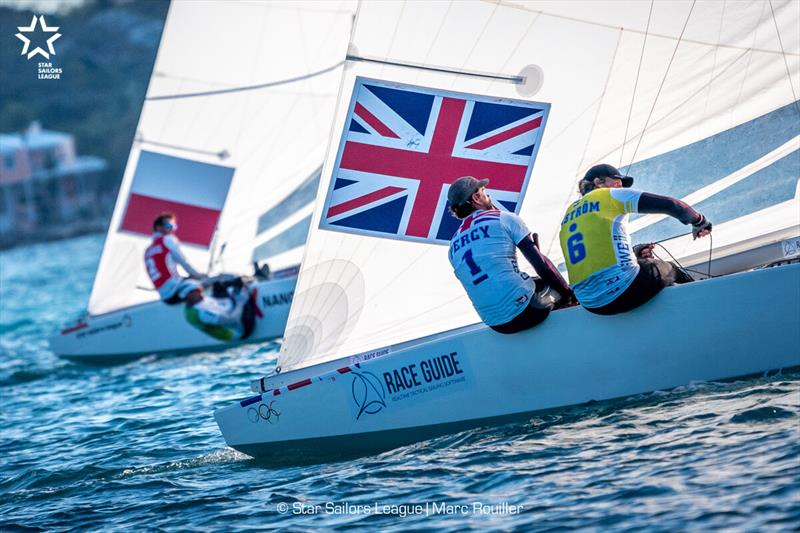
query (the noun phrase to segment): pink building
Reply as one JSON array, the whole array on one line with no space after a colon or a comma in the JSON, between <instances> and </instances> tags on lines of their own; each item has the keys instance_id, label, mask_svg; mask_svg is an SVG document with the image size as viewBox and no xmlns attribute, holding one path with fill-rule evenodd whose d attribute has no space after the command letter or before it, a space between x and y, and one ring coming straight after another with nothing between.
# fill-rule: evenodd
<instances>
[{"instance_id":1,"label":"pink building","mask_svg":"<svg viewBox=\"0 0 800 533\"><path fill-rule=\"evenodd\" d=\"M100 176L107 166L103 159L92 156L76 156L74 138L69 134L42 129L38 122L34 122L22 133L0 134L0 243L9 245L16 239L51 229L64 227L87 217L94 219L109 210L99 205L98 188Z\"/></svg>"}]
</instances>

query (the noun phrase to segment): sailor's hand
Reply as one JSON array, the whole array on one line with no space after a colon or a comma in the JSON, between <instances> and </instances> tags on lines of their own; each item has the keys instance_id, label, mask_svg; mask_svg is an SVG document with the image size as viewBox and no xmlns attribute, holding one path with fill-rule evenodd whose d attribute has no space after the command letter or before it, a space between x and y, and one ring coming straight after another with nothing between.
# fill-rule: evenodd
<instances>
[{"instance_id":1,"label":"sailor's hand","mask_svg":"<svg viewBox=\"0 0 800 533\"><path fill-rule=\"evenodd\" d=\"M648 243L646 244L638 244L633 247L633 251L637 258L644 259L653 258L654 243Z\"/></svg>"},{"instance_id":2,"label":"sailor's hand","mask_svg":"<svg viewBox=\"0 0 800 533\"><path fill-rule=\"evenodd\" d=\"M712 229L712 223L706 219L702 214L701 219L697 223L693 224L692 229L693 240L710 234Z\"/></svg>"}]
</instances>

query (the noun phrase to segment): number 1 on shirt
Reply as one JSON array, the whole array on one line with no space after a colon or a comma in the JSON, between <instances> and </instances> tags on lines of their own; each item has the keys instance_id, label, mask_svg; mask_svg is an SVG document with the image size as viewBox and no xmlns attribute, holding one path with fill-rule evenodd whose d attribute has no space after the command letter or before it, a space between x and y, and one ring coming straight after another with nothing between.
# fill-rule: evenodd
<instances>
[{"instance_id":1,"label":"number 1 on shirt","mask_svg":"<svg viewBox=\"0 0 800 533\"><path fill-rule=\"evenodd\" d=\"M468 266L472 275L478 277L473 279L473 284L476 285L488 279L488 275L484 273L483 275L478 276L482 271L480 267L476 264L473 257L471 248L464 253L464 259Z\"/></svg>"}]
</instances>

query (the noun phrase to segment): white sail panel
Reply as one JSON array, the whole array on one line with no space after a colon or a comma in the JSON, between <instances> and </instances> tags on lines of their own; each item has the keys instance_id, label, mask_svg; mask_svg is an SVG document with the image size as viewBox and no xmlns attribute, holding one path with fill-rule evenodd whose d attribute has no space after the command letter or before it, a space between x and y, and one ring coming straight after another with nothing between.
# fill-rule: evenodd
<instances>
[{"instance_id":1,"label":"white sail panel","mask_svg":"<svg viewBox=\"0 0 800 533\"><path fill-rule=\"evenodd\" d=\"M601 161L623 166L650 159L751 121L795 101L800 82L800 44L796 30L800 4L789 2L753 3L692 0L668 2L544 2L363 3L359 9L330 146L323 169L319 198L281 354L283 371L406 341L479 320L448 264L446 248L427 244L351 235L320 228L320 207L327 194L348 107L358 77L508 98L528 97L552 107L521 215L532 229L540 233L545 251L558 256L557 229L565 207L576 195L577 178L591 165ZM521 86L486 75L514 76L523 71L543 73L541 79L529 79ZM527 89L541 87L533 94Z\"/></svg>"},{"instance_id":2,"label":"white sail panel","mask_svg":"<svg viewBox=\"0 0 800 533\"><path fill-rule=\"evenodd\" d=\"M212 223L213 238L195 245L183 235L202 223L196 216L179 214L179 232L188 260L201 271L251 273L251 262L268 256L254 256L254 250L266 241L281 237L259 228L259 220L281 203L314 174L324 157L355 6L354 2L174 2L170 8L151 80L88 306L93 315L157 299L143 265L142 255L150 237L127 231L132 195L143 182L147 187L146 200L161 182L166 199L206 208L220 209L218 199L223 198L224 207ZM201 193L198 174L189 172L178 181L175 171L140 179L142 162L153 154L169 161L185 161L202 169L214 168L229 169L232 177L225 195L193 199ZM279 268L298 258L297 248L305 238L305 229L295 227L282 248L269 247L282 258L272 268ZM156 216L150 203L140 209L142 219ZM297 199L309 206L316 192L315 185L312 192Z\"/></svg>"}]
</instances>

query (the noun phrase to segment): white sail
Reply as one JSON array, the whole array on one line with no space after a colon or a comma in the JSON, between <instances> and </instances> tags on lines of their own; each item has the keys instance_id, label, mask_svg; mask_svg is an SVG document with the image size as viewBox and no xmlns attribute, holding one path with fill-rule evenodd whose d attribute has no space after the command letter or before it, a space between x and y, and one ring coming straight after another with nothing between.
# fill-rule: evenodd
<instances>
[{"instance_id":1,"label":"white sail","mask_svg":"<svg viewBox=\"0 0 800 533\"><path fill-rule=\"evenodd\" d=\"M88 310L95 315L157 299L143 265L143 252L148 243L147 220L164 201L193 208L207 226L192 217L179 217L179 234L189 261L201 271L251 273L251 261L270 258L273 269L299 262L299 246L304 242L311 202L316 194L315 176L325 153L355 4L350 1L223 2L182 1L171 4L148 90L91 295ZM279 208L285 202L307 211L306 218L293 219Z\"/></svg>"},{"instance_id":2,"label":"white sail","mask_svg":"<svg viewBox=\"0 0 800 533\"><path fill-rule=\"evenodd\" d=\"M647 162L676 163L665 157L773 113L781 114L784 133L773 140L749 139L764 149L743 166L776 149L796 136L790 124L798 124L797 96L800 85L800 36L796 30L800 4L793 1L751 2L690 0L663 2L589 1L449 2L365 2L360 5L350 47L330 145L322 171L320 190L280 359L283 371L360 353L468 324L479 320L448 265L446 248L432 244L354 235L319 227L356 81L359 77L502 98L527 98L550 105L550 113L521 214L533 231L539 232L545 253L558 256L556 233L565 207L575 198L577 178L590 166L601 161L647 171ZM698 178L710 172L713 162L702 160L694 168L681 161ZM709 185L701 180L696 189Z\"/></svg>"}]
</instances>

